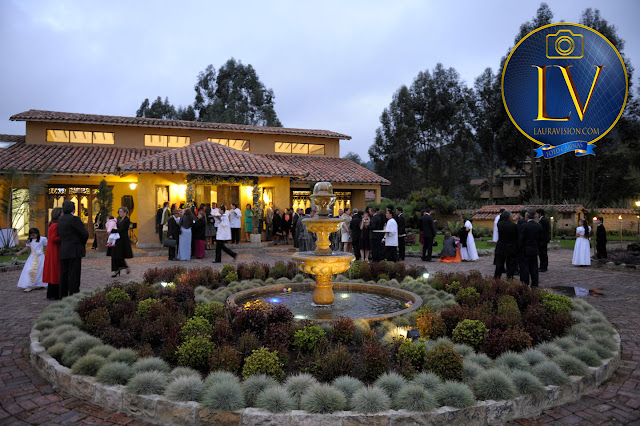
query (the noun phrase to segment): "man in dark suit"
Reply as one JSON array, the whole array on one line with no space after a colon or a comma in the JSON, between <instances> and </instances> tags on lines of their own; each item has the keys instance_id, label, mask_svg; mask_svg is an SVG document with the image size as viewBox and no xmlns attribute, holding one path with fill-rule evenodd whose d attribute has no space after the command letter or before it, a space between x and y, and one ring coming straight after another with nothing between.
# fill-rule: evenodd
<instances>
[{"instance_id":1,"label":"man in dark suit","mask_svg":"<svg viewBox=\"0 0 640 426\"><path fill-rule=\"evenodd\" d=\"M371 223L370 227L371 231L371 237L370 237L372 256L372 260L376 262L383 260L384 256L384 247L381 242L384 236L384 232L373 232L376 231L381 231L384 229L384 225L385 221L383 216L384 212L374 207L376 213L371 219Z\"/></svg>"},{"instance_id":2,"label":"man in dark suit","mask_svg":"<svg viewBox=\"0 0 640 426\"><path fill-rule=\"evenodd\" d=\"M540 258L539 271L542 272L546 272L548 268L548 260L547 247L550 241L551 237L551 227L549 219L546 218L544 209L540 208L536 210L538 218L538 222L542 227L542 239L540 243L539 252L539 260Z\"/></svg>"},{"instance_id":3,"label":"man in dark suit","mask_svg":"<svg viewBox=\"0 0 640 426\"><path fill-rule=\"evenodd\" d=\"M361 234L360 226L362 217L358 209L354 208L353 213L352 219L349 226L351 235L351 240L353 247L353 251L355 256L355 260L360 260L361 256L360 251L360 232Z\"/></svg>"},{"instance_id":4,"label":"man in dark suit","mask_svg":"<svg viewBox=\"0 0 640 426\"><path fill-rule=\"evenodd\" d=\"M63 214L58 221L58 232L61 242L59 255L60 263L60 272L59 299L79 292L81 276L81 260L86 254L86 250L85 246L89 236L90 235L79 217L74 215L75 211L75 204L69 200L65 200L62 206Z\"/></svg>"},{"instance_id":5,"label":"man in dark suit","mask_svg":"<svg viewBox=\"0 0 640 426\"><path fill-rule=\"evenodd\" d=\"M501 215L498 224L497 222L498 240L495 250L495 263L496 267L494 275L494 278L499 279L504 271L506 261L506 270L507 278L513 278L516 269L517 261L518 227L515 223L511 221L511 212L505 210Z\"/></svg>"},{"instance_id":6,"label":"man in dark suit","mask_svg":"<svg viewBox=\"0 0 640 426\"><path fill-rule=\"evenodd\" d=\"M538 276L538 261L539 249L542 238L542 226L538 223L534 221L535 211L532 209L525 213L525 218L527 222L521 225L519 229L518 242L519 249L521 249L520 280L528 286L531 278L531 287L537 287L539 283Z\"/></svg>"},{"instance_id":7,"label":"man in dark suit","mask_svg":"<svg viewBox=\"0 0 640 426\"><path fill-rule=\"evenodd\" d=\"M396 217L395 219L397 223L398 227L398 257L400 261L405 261L406 236L406 222L405 218L403 214L403 207L396 207Z\"/></svg>"},{"instance_id":8,"label":"man in dark suit","mask_svg":"<svg viewBox=\"0 0 640 426\"><path fill-rule=\"evenodd\" d=\"M176 245L173 247L169 247L168 252L168 260L176 260L175 256L180 233L180 226L179 221L181 212L178 210L173 210L171 219L169 217L168 226L167 239L170 239L176 241Z\"/></svg>"},{"instance_id":9,"label":"man in dark suit","mask_svg":"<svg viewBox=\"0 0 640 426\"><path fill-rule=\"evenodd\" d=\"M434 221L431 215L433 211L431 208L427 208L424 214L421 219L421 228L423 235L422 257L421 257L423 261L433 261L432 256L433 245L433 241L436 235L436 229Z\"/></svg>"},{"instance_id":10,"label":"man in dark suit","mask_svg":"<svg viewBox=\"0 0 640 426\"><path fill-rule=\"evenodd\" d=\"M603 258L607 258L607 249L606 251L607 237L606 230L603 224L603 220L602 216L597 218L598 223L596 231L596 250L598 259Z\"/></svg>"},{"instance_id":11,"label":"man in dark suit","mask_svg":"<svg viewBox=\"0 0 640 426\"><path fill-rule=\"evenodd\" d=\"M301 208L299 208L295 210L295 211L292 215L291 231L292 235L294 248L298 248L297 228L297 224L299 219L300 219L301 214L300 213Z\"/></svg>"}]
</instances>

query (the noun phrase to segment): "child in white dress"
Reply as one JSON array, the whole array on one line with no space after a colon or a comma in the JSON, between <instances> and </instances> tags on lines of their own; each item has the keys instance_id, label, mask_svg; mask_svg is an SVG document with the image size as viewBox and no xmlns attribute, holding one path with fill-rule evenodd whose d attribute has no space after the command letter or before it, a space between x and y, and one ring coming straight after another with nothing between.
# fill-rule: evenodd
<instances>
[{"instance_id":1,"label":"child in white dress","mask_svg":"<svg viewBox=\"0 0 640 426\"><path fill-rule=\"evenodd\" d=\"M109 215L105 225L106 230L108 234L108 240L106 246L109 247L115 247L116 240L120 238L120 237L119 233L111 233L112 230L117 228L117 222L116 220L113 216Z\"/></svg>"},{"instance_id":2,"label":"child in white dress","mask_svg":"<svg viewBox=\"0 0 640 426\"><path fill-rule=\"evenodd\" d=\"M29 229L29 237L26 244L26 247L17 253L19 255L28 250L32 251L25 264L17 285L19 287L24 289L24 292L29 292L35 289L46 288L48 283L42 283L45 256L44 249L47 245L47 237L40 237L40 231L36 228Z\"/></svg>"},{"instance_id":3,"label":"child in white dress","mask_svg":"<svg viewBox=\"0 0 640 426\"><path fill-rule=\"evenodd\" d=\"M586 220L583 219L580 226L576 229L576 239L572 262L573 265L582 266L587 266L591 265L590 247L589 238L591 233L591 229Z\"/></svg>"}]
</instances>

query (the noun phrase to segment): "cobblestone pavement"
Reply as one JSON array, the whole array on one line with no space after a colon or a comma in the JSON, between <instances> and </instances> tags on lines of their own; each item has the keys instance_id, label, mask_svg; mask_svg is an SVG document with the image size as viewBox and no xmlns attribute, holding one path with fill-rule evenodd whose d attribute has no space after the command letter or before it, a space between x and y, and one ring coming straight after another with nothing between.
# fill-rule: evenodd
<instances>
[{"instance_id":1,"label":"cobblestone pavement","mask_svg":"<svg viewBox=\"0 0 640 426\"><path fill-rule=\"evenodd\" d=\"M640 424L640 329L640 271L612 270L606 268L570 266L572 250L550 250L550 272L541 273L541 286L562 291L573 291L574 286L587 287L595 292L585 298L605 314L622 336L622 358L620 366L614 376L598 389L582 397L579 401L549 410L534 418L517 420L511 424ZM0 424L9 425L34 424L144 424L122 414L110 412L53 389L29 364L29 334L34 321L48 304L43 291L36 291L26 294L16 287L20 270L0 273L0 322L3 326L0 335ZM101 287L115 280L110 277L110 259L93 252L83 263L81 288ZM478 270L484 274L493 275L492 257L481 257L480 261L455 264L425 263L416 258L408 258L408 263L425 265L429 271L463 271ZM177 265L156 251L130 260L131 274L116 278L122 280L140 280L144 272L150 267ZM289 260L292 251L278 247L266 249L263 253L239 254L238 262L259 261L272 264L278 260ZM178 263L190 268L205 266L222 267L211 263L214 253L208 250L206 259ZM230 258L224 254L223 263L229 262Z\"/></svg>"}]
</instances>

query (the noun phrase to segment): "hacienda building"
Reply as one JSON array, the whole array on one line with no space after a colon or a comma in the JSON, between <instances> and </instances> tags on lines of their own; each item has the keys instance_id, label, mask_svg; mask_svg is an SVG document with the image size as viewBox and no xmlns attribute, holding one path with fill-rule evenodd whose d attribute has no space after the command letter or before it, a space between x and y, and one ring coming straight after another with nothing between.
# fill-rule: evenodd
<instances>
[{"instance_id":1,"label":"hacienda building","mask_svg":"<svg viewBox=\"0 0 640 426\"><path fill-rule=\"evenodd\" d=\"M340 140L351 140L349 136L331 131L228 124L29 110L12 116L10 120L26 122L25 136L0 135L0 173L13 168L26 175L48 171L45 194L32 203L31 215L23 210L18 228L18 235L24 235L30 226L36 226L45 235L51 210L62 205L63 200L73 200L79 216L93 237L95 215L99 212L95 196L100 182L104 178L114 191L113 214L122 205L129 207L131 222L136 224L137 245L141 248L159 246L155 228L156 211L165 201L178 204L186 202L237 204L243 213L247 204L264 206L271 202L277 208L310 206L308 196L317 181L330 181L338 198L334 210L346 207L364 207L367 201L379 202L381 186L391 184L388 180L349 160L340 158ZM0 223L6 228L6 212L1 212Z\"/></svg>"}]
</instances>

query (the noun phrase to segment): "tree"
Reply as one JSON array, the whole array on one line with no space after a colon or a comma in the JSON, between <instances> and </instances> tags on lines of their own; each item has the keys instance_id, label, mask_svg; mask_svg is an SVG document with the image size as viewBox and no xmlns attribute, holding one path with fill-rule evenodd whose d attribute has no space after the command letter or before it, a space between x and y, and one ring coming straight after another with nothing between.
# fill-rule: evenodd
<instances>
[{"instance_id":1,"label":"tree","mask_svg":"<svg viewBox=\"0 0 640 426\"><path fill-rule=\"evenodd\" d=\"M366 166L361 157L356 153L349 151L343 158L350 160L361 166Z\"/></svg>"},{"instance_id":2,"label":"tree","mask_svg":"<svg viewBox=\"0 0 640 426\"><path fill-rule=\"evenodd\" d=\"M194 108L190 105L186 107L181 106L176 109L169 101L167 96L163 102L159 95L154 102L150 104L148 98L145 99L136 113L136 117L154 118L172 120L178 120L195 121L196 117Z\"/></svg>"},{"instance_id":3,"label":"tree","mask_svg":"<svg viewBox=\"0 0 640 426\"><path fill-rule=\"evenodd\" d=\"M211 65L198 75L198 80L194 88L196 93L194 107L198 114L198 120L202 121L267 126L282 127L274 108L274 95L272 89L267 89L260 80L255 70L250 64L246 66L232 57L216 72L215 68Z\"/></svg>"},{"instance_id":4,"label":"tree","mask_svg":"<svg viewBox=\"0 0 640 426\"><path fill-rule=\"evenodd\" d=\"M98 190L96 196L96 200L98 204L99 208L99 225L100 229L104 229L106 223L107 217L111 213L113 206L113 192L111 187L109 187L107 182L104 178L98 186Z\"/></svg>"}]
</instances>

